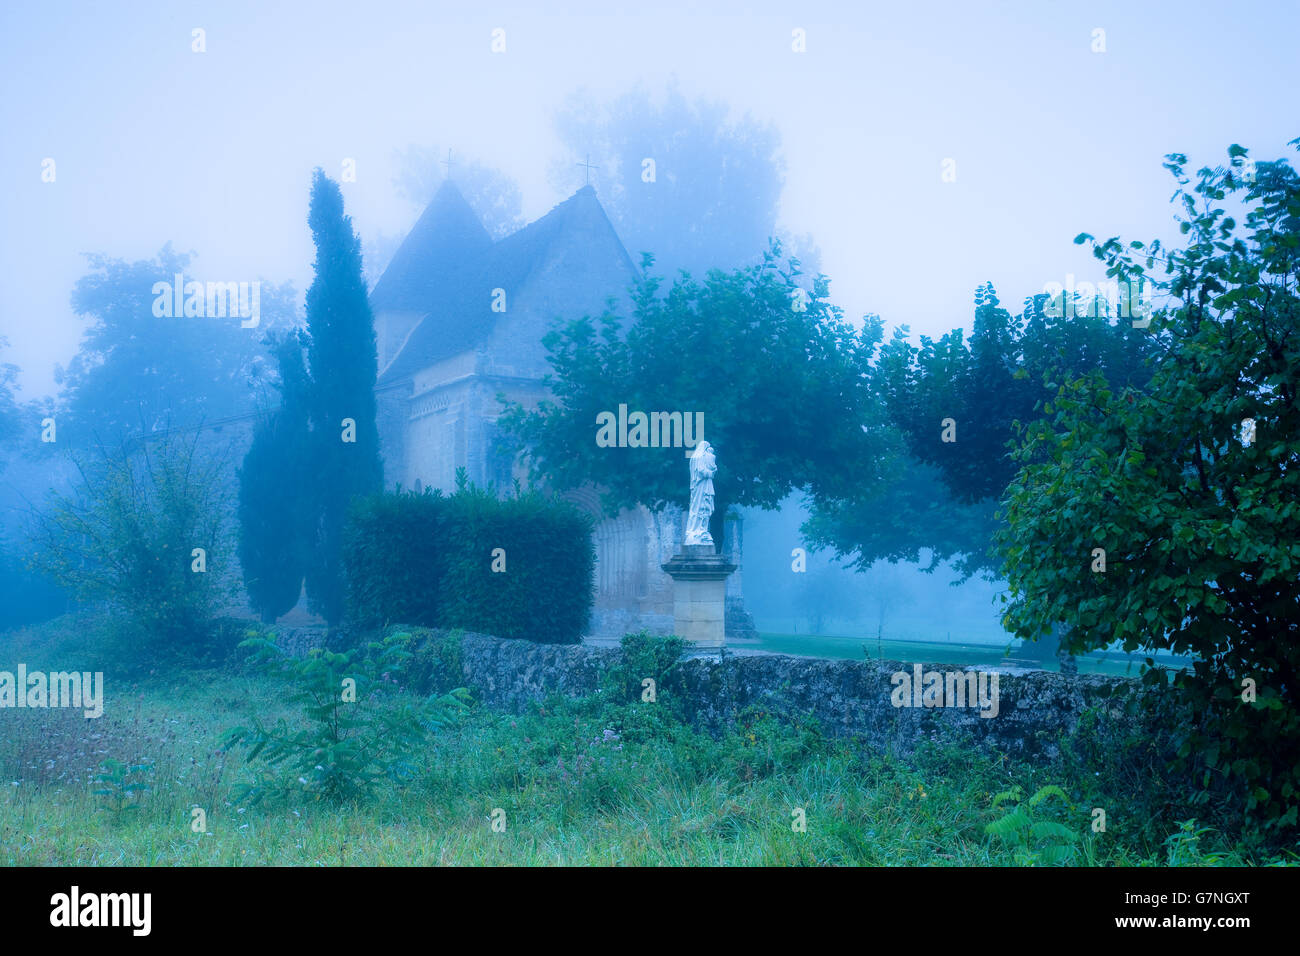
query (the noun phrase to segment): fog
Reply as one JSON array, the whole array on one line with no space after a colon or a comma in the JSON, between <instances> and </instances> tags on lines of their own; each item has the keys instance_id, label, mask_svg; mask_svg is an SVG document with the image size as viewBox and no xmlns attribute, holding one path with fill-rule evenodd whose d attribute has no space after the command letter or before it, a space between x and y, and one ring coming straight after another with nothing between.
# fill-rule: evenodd
<instances>
[{"instance_id":1,"label":"fog","mask_svg":"<svg viewBox=\"0 0 1300 956\"><path fill-rule=\"evenodd\" d=\"M69 292L91 251L131 260L151 256L170 239L209 275L291 280L302 294L312 255L303 207L311 170L319 165L336 178L346 157L356 160L356 181L343 185L349 211L366 241L404 234L420 211L394 185L411 145L455 153L498 170L518 184L525 218L534 219L582 184L582 169L556 184L551 167L572 162L555 132L554 115L580 89L607 101L640 85L659 96L674 82L687 98L707 97L777 128L784 171L778 223L792 234L813 236L836 299L853 318L869 311L931 335L970 321L972 290L987 279L1012 303L1068 273L1101 277L1088 253L1069 244L1075 233L1159 235L1168 225L1163 154L1176 148L1201 161L1218 160L1229 141L1279 155L1278 95L1297 86L1292 46L1300 13L1293 5L1199 3L1002 4L994 11L958 4L745 4L745 13L708 14L696 4L664 3L614 12L607 4L567 3L541 13L528 4L322 3L306 6L235 2L218 4L6 4L0 14L0 55L5 63L0 158L0 333L9 338L25 399L54 393L54 366L72 358L83 326L69 309ZM1195 97L1169 96L1169 86L1208 72ZM1105 29L1106 53L1091 53L1091 30ZM944 158L956 159L956 182L939 181ZM492 29L506 30L506 52L491 53ZM806 53L790 50L794 28L806 30ZM194 28L206 30L206 53L191 52ZM41 181L46 157L58 163L55 183ZM1266 33L1250 29L1260 15L1273 25Z\"/></svg>"},{"instance_id":2,"label":"fog","mask_svg":"<svg viewBox=\"0 0 1300 956\"><path fill-rule=\"evenodd\" d=\"M449 167L494 233L537 219L590 180L633 257L650 250L666 268L733 266L769 233L830 278L831 297L853 322L868 314L931 337L971 324L973 290L988 280L1010 306L1068 276L1102 279L1103 271L1074 235L1165 237L1171 232L1164 153L1182 150L1197 164L1221 162L1226 143L1239 142L1269 157L1286 151L1279 121L1300 81L1294 51L1300 8L1288 5L1185 3L1000 4L995 13L959 4L753 3L723 16L681 2L613 12L608 5L394 3L236 4L7 4L0 14L0 48L6 79L0 98L0 329L22 402L58 398L57 370L73 361L87 325L70 303L92 253L130 262L156 257L166 244L193 255L191 273L223 280L291 284L298 309L313 273L305 200L313 167L339 180L373 282ZM802 515L791 510L747 518L746 585L761 629L907 638L1002 641L991 583L974 580L953 588L951 569L879 568L862 576L837 570L820 554L796 586L787 571ZM620 170L586 158L643 140L661 155L659 176L715 202L714 180L639 109L672 109L684 103L700 121L768 137L771 166L737 172L718 214L694 232L618 196ZM41 489L42 471L16 465L5 476L8 504ZM1170 96L1170 86L1193 83L1197 95Z\"/></svg>"}]
</instances>

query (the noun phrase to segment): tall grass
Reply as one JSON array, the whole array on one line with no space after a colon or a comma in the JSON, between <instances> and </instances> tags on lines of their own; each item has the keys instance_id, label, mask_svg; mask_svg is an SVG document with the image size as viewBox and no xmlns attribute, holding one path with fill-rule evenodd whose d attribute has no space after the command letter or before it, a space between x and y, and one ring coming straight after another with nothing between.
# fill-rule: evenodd
<instances>
[{"instance_id":1,"label":"tall grass","mask_svg":"<svg viewBox=\"0 0 1300 956\"><path fill-rule=\"evenodd\" d=\"M226 730L251 718L301 720L276 681L230 668L153 675L127 685L109 680L105 715L97 720L58 710L0 710L0 865L1016 865L1033 856L984 829L1007 811L994 805L994 795L1018 786L1027 794L1050 782L1061 786L1067 799L1052 802L1055 818L1079 834L1077 862L1090 865L1233 864L1295 859L1295 854L1254 852L1201 822L1185 829L1177 819L1132 819L1143 805L1115 802L1106 833L1091 832L1091 809L1108 785L1083 765L1030 766L947 742L928 745L906 758L871 751L861 741L826 739L814 727L751 714L718 740L675 720L667 703L622 702L605 694L582 700L552 699L519 716L475 708L461 725L430 736L411 783L387 786L364 805L335 806L302 797L243 807L232 797L249 769L220 746ZM93 791L107 759L147 768L127 810ZM207 817L204 833L193 828L196 807ZM807 830L792 826L802 810Z\"/></svg>"}]
</instances>

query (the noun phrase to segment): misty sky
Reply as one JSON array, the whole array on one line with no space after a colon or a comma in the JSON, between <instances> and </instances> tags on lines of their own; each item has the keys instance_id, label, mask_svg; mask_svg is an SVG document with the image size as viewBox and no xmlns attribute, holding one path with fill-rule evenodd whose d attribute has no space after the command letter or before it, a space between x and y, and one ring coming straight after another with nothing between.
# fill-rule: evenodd
<instances>
[{"instance_id":1,"label":"misty sky","mask_svg":"<svg viewBox=\"0 0 1300 956\"><path fill-rule=\"evenodd\" d=\"M698 3L561 3L535 4L397 3L6 3L0 12L0 331L13 345L1 358L23 366L24 398L52 392L54 364L72 358L83 326L68 307L72 285L86 270L84 251L132 259L152 257L167 240L198 254L192 273L201 278L291 280L304 292L313 252L305 220L311 168L319 165L337 179L344 157L357 160L358 182L342 184L349 212L364 238L404 233L418 213L394 188L398 151L412 144L447 145L516 179L530 220L564 197L549 183L549 167L562 153L552 118L569 94L583 87L605 100L641 84L657 93L674 79L685 96L716 98L779 128L786 167L781 226L818 242L836 301L855 319L867 311L933 335L970 322L975 285L990 279L1010 306L1066 275L1101 279L1097 262L1070 241L1079 231L1144 239L1170 235L1172 181L1159 164L1166 151L1186 151L1194 166L1222 162L1227 144L1239 141L1261 160L1292 153L1283 144L1300 133L1297 105L1300 4L1292 2L744 3L707 15ZM507 53L490 53L492 28L506 29ZM49 156L58 164L55 183L41 182L41 162ZM206 29L207 53L190 52L194 27ZM807 53L791 52L791 30L806 29ZM955 158L957 182L941 183L940 163ZM1090 52L1096 27L1105 29L1106 53Z\"/></svg>"}]
</instances>

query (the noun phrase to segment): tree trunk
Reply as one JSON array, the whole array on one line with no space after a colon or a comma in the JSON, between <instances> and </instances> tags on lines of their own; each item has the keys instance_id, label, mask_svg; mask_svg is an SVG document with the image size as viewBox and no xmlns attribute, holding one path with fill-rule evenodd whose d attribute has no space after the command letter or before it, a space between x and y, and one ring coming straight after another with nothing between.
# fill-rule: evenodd
<instances>
[{"instance_id":1,"label":"tree trunk","mask_svg":"<svg viewBox=\"0 0 1300 956\"><path fill-rule=\"evenodd\" d=\"M1036 641L1026 641L1022 643L1017 656L1029 661L1044 662L1054 659L1058 656L1059 646L1059 633L1055 625L1051 632L1041 637Z\"/></svg>"}]
</instances>

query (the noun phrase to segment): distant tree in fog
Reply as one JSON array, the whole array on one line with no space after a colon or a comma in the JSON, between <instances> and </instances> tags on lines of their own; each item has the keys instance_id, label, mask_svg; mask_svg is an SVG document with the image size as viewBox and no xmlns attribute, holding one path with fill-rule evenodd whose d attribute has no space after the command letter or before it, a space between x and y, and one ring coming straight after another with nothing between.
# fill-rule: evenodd
<instances>
[{"instance_id":1,"label":"distant tree in fog","mask_svg":"<svg viewBox=\"0 0 1300 956\"><path fill-rule=\"evenodd\" d=\"M552 166L551 178L558 191L567 195L583 184L586 173L576 162L593 164L592 182L619 235L634 258L647 251L654 255L658 272L672 278L680 268L702 277L709 268L730 269L754 262L771 237L783 238L788 250L800 258L806 275L815 276L819 264L810 239L781 237L776 222L784 175L777 128L747 116L733 117L724 103L702 100L689 101L673 86L659 102L642 88L602 104L583 91L572 96L556 117L556 128L567 154Z\"/></svg>"},{"instance_id":2,"label":"distant tree in fog","mask_svg":"<svg viewBox=\"0 0 1300 956\"><path fill-rule=\"evenodd\" d=\"M1019 469L1010 451L1016 424L1036 421L1059 383L1095 369L1116 387L1142 387L1151 375L1145 361L1152 339L1128 320L1115 321L1098 302L1069 317L1053 317L1046 295L1031 297L1018 317L1001 307L991 283L976 290L974 328L969 338L960 327L936 340L923 336L918 347L909 343L907 326L900 327L863 370L896 433L886 471L894 481L835 501L818 501L804 530L817 545L828 546L865 568L878 559L916 561L922 549L931 550L931 568L950 558L962 575L996 575L999 561L990 548L998 502Z\"/></svg>"},{"instance_id":3,"label":"distant tree in fog","mask_svg":"<svg viewBox=\"0 0 1300 956\"><path fill-rule=\"evenodd\" d=\"M96 254L89 256L91 270L76 283L72 299L75 311L90 322L80 349L66 368L56 368L56 380L63 388L59 399L58 440L81 444L96 440L112 445L129 436L152 432L164 426L184 428L252 411L271 383L262 339L267 329L294 322L294 294L290 286L260 285L260 320L257 327L243 328L239 317L155 315L155 283L173 284L180 273L186 283L199 277L188 273L192 256L174 251L168 243L154 259L131 262Z\"/></svg>"},{"instance_id":4,"label":"distant tree in fog","mask_svg":"<svg viewBox=\"0 0 1300 956\"><path fill-rule=\"evenodd\" d=\"M0 470L3 469L16 444L21 426L21 410L15 398L15 392L19 368L11 363L0 363ZM8 340L0 335L0 352L9 346Z\"/></svg>"}]
</instances>

